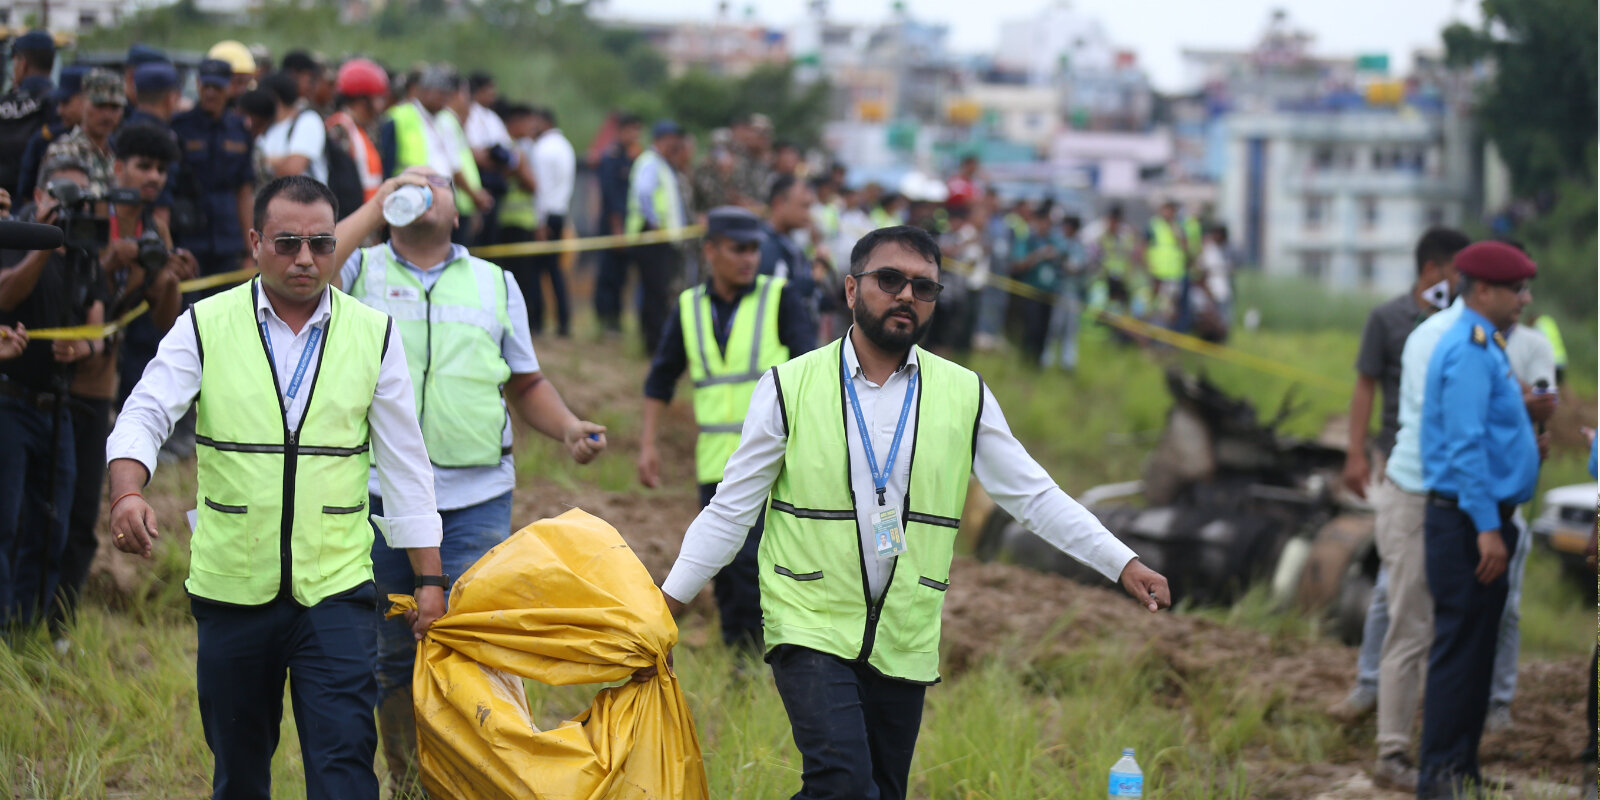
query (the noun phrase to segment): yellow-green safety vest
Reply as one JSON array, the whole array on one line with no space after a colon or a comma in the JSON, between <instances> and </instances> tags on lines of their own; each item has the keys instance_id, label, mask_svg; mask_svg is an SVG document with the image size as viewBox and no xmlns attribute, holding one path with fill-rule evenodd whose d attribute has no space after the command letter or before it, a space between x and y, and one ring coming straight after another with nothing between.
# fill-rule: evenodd
<instances>
[{"instance_id":1,"label":"yellow-green safety vest","mask_svg":"<svg viewBox=\"0 0 1600 800\"><path fill-rule=\"evenodd\" d=\"M873 208L868 216L875 228L895 227L902 224L899 220L882 207L878 206Z\"/></svg>"},{"instance_id":2,"label":"yellow-green safety vest","mask_svg":"<svg viewBox=\"0 0 1600 800\"><path fill-rule=\"evenodd\" d=\"M1130 263L1128 249L1122 236L1109 230L1100 237L1101 261L1102 268L1108 277L1121 277L1127 274Z\"/></svg>"},{"instance_id":3,"label":"yellow-green safety vest","mask_svg":"<svg viewBox=\"0 0 1600 800\"><path fill-rule=\"evenodd\" d=\"M657 180L651 200L661 230L670 230L683 227L685 223L678 186L676 172L658 152L652 149L644 151L633 163L630 173L625 230L629 235L644 231L645 219L639 204L638 194L635 190L642 172L647 164L654 164Z\"/></svg>"},{"instance_id":4,"label":"yellow-green safety vest","mask_svg":"<svg viewBox=\"0 0 1600 800\"><path fill-rule=\"evenodd\" d=\"M393 123L396 142L396 162L395 169L396 175L411 167L428 166L430 161L426 137L423 127L426 124L416 106L413 102L404 102L390 108L386 114Z\"/></svg>"},{"instance_id":5,"label":"yellow-green safety vest","mask_svg":"<svg viewBox=\"0 0 1600 800\"><path fill-rule=\"evenodd\" d=\"M1556 367L1565 368L1568 362L1568 356L1561 333L1554 319L1549 314L1539 316L1535 324L1538 330L1545 335L1551 346Z\"/></svg>"},{"instance_id":6,"label":"yellow-green safety vest","mask_svg":"<svg viewBox=\"0 0 1600 800\"><path fill-rule=\"evenodd\" d=\"M307 607L373 579L370 554L374 535L366 511L370 457L368 415L388 337L390 319L336 290L330 291L331 316L322 333L307 345L320 347L320 362L310 375L277 375L256 312L258 279L196 303L191 312L201 358L201 381L196 403L197 511L186 590L199 599L239 606L263 605L285 596ZM290 431L278 389L287 383L306 395L307 406L298 428Z\"/></svg>"},{"instance_id":7,"label":"yellow-green safety vest","mask_svg":"<svg viewBox=\"0 0 1600 800\"><path fill-rule=\"evenodd\" d=\"M537 227L537 220L535 212L535 198L533 193L522 189L514 177L508 180L509 187L499 204L499 223L501 227L519 228L531 231Z\"/></svg>"},{"instance_id":8,"label":"yellow-green safety vest","mask_svg":"<svg viewBox=\"0 0 1600 800\"><path fill-rule=\"evenodd\" d=\"M696 444L697 481L703 484L721 482L725 465L739 443L742 428L756 384L765 370L789 360L789 349L778 340L778 305L786 280L758 274L755 284L736 305L725 349L719 348L713 331L714 317L706 284L682 292L679 297L680 321L693 388L693 402L699 434Z\"/></svg>"},{"instance_id":9,"label":"yellow-green safety vest","mask_svg":"<svg viewBox=\"0 0 1600 800\"><path fill-rule=\"evenodd\" d=\"M883 675L920 684L937 682L942 607L949 584L949 571L972 466L976 426L982 407L982 382L976 373L918 348L917 418L908 455L910 479L899 515L908 550L896 559L881 599L871 599L862 559L877 556L863 551L845 426L856 424L842 404L842 339L774 368L788 438L783 464L771 492L759 554L759 581L766 648L789 643L869 665Z\"/></svg>"},{"instance_id":10,"label":"yellow-green safety vest","mask_svg":"<svg viewBox=\"0 0 1600 800\"><path fill-rule=\"evenodd\" d=\"M477 212L476 204L468 190L477 190L482 188L480 172L470 148L467 144L461 124L454 112L448 109L442 109L435 117L436 124L451 128L455 138L460 144L457 156L460 163L464 185L454 186L455 198L458 212L463 216L469 216Z\"/></svg>"},{"instance_id":11,"label":"yellow-green safety vest","mask_svg":"<svg viewBox=\"0 0 1600 800\"><path fill-rule=\"evenodd\" d=\"M1173 230L1166 220L1158 216L1151 219L1149 227L1151 234L1151 240L1146 250L1146 261L1150 275L1153 279L1163 281L1173 281L1180 280L1184 273L1185 254Z\"/></svg>"},{"instance_id":12,"label":"yellow-green safety vest","mask_svg":"<svg viewBox=\"0 0 1600 800\"><path fill-rule=\"evenodd\" d=\"M1191 216L1185 218L1183 225L1184 230L1186 251L1189 257L1196 260L1200 257L1203 247L1203 226L1198 218Z\"/></svg>"},{"instance_id":13,"label":"yellow-green safety vest","mask_svg":"<svg viewBox=\"0 0 1600 800\"><path fill-rule=\"evenodd\" d=\"M430 290L395 259L390 244L360 250L361 269L349 291L364 304L393 317L405 348L421 430L431 463L444 468L495 466L509 451L502 442L509 419L501 390L512 372L501 352L501 339L514 329L507 310L508 296L503 269L473 256L463 256L446 265Z\"/></svg>"}]
</instances>

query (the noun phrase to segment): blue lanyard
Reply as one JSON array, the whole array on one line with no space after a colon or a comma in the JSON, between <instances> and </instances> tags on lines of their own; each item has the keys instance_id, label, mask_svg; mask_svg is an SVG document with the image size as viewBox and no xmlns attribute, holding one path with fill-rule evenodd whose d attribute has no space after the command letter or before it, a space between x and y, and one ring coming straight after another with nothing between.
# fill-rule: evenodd
<instances>
[{"instance_id":1,"label":"blue lanyard","mask_svg":"<svg viewBox=\"0 0 1600 800\"><path fill-rule=\"evenodd\" d=\"M322 329L317 327L313 326L306 344L290 382L286 394L289 399L295 398L308 366L322 335ZM260 323L264 342L266 343L269 355L273 362L274 371L276 371L276 361L266 323Z\"/></svg>"},{"instance_id":2,"label":"blue lanyard","mask_svg":"<svg viewBox=\"0 0 1600 800\"><path fill-rule=\"evenodd\" d=\"M841 372L858 425L862 447L870 468L879 506L886 505L885 496L888 477L897 458L908 416L915 395L919 374L913 373L909 381L899 419L887 457L887 461L880 470L876 459L869 429L866 423L852 379L841 360Z\"/></svg>"}]
</instances>

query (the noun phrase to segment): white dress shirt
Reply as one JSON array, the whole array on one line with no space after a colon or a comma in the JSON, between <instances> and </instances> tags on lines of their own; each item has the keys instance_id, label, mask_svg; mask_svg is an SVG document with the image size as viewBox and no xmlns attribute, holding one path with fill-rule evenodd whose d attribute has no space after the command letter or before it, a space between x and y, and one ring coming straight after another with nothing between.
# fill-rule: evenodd
<instances>
[{"instance_id":1,"label":"white dress shirt","mask_svg":"<svg viewBox=\"0 0 1600 800\"><path fill-rule=\"evenodd\" d=\"M575 153L573 147L559 129L553 128L546 131L535 140L532 151L533 159L532 163L536 184L535 208L538 219L542 222L551 215L566 216L569 212L575 177Z\"/></svg>"},{"instance_id":2,"label":"white dress shirt","mask_svg":"<svg viewBox=\"0 0 1600 800\"><path fill-rule=\"evenodd\" d=\"M507 147L511 147L511 140L503 121L495 112L473 101L470 107L463 127L467 145L474 149L487 148L497 144Z\"/></svg>"},{"instance_id":3,"label":"white dress shirt","mask_svg":"<svg viewBox=\"0 0 1600 800\"><path fill-rule=\"evenodd\" d=\"M506 453L495 466L454 468L433 467L435 497L439 511L456 510L476 505L514 490L516 477L513 454ZM514 375L539 373L540 367L532 344L525 302L518 285L510 272L504 271L507 296L507 312L513 326L501 335L500 353ZM445 267L463 257L470 257L465 247L454 243L447 259L426 269L421 268L394 253L391 242L352 253L340 272L340 286L353 287L363 267L364 256L367 268L376 268L371 250L386 249L400 266L420 281L426 290L431 290L443 273ZM386 494L375 471L369 483L369 493L381 498ZM513 442L512 428L507 417L502 436L502 448L510 448Z\"/></svg>"},{"instance_id":4,"label":"white dress shirt","mask_svg":"<svg viewBox=\"0 0 1600 800\"><path fill-rule=\"evenodd\" d=\"M762 376L754 392L738 446L711 502L689 526L678 558L661 589L683 603L691 600L720 569L732 561L766 503L772 487L783 466L787 437L779 401L770 371ZM1134 554L1081 505L1064 493L1010 432L998 403L985 385L972 472L994 500L1024 526L1069 555L1116 582ZM917 350L913 348L904 366L879 386L865 379L848 332L843 345L846 368L850 371L878 459L885 459L898 424L909 377L918 370ZM855 497L869 499L857 512L868 584L873 599L883 596L894 560L877 558L871 523L877 512L876 491L853 414L847 414L846 432ZM910 446L916 430L917 404L913 402L900 452L887 481L885 497L887 507L902 508L910 471Z\"/></svg>"},{"instance_id":5,"label":"white dress shirt","mask_svg":"<svg viewBox=\"0 0 1600 800\"><path fill-rule=\"evenodd\" d=\"M441 520L436 510L432 472L416 417L412 388L403 348L393 335L382 357L376 388L368 414L374 464L386 496L385 517L372 517L393 548L438 547L442 534ZM123 407L107 443L107 463L124 457L138 461L153 475L158 450L200 391L201 361L191 310L185 310L162 340L157 353ZM297 334L278 316L256 278L257 318L265 327L276 375L293 376L314 329L325 330L331 315L331 288L325 291L309 322ZM289 380L278 381L289 428L298 429L312 391L308 384L291 397L287 396ZM304 374L317 377L321 348L312 351ZM337 376L325 375L313 380L337 380Z\"/></svg>"}]
</instances>

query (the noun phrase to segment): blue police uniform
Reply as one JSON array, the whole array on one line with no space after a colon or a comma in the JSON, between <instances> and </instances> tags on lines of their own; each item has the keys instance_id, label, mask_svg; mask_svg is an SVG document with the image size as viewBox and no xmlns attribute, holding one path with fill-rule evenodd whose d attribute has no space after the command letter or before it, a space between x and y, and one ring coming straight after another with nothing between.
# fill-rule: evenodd
<instances>
[{"instance_id":1,"label":"blue police uniform","mask_svg":"<svg viewBox=\"0 0 1600 800\"><path fill-rule=\"evenodd\" d=\"M1480 560L1478 533L1498 530L1509 558L1518 539L1511 517L1517 505L1532 499L1541 462L1534 430L1499 334L1489 320L1468 306L1439 343L1429 363L1425 386L1421 438L1424 481L1429 493L1424 529L1427 579L1435 606L1435 633L1428 664L1417 792L1420 798L1449 797L1462 790L1462 783L1480 781L1477 754L1488 704L1499 625L1509 586L1505 573L1486 585L1473 574Z\"/></svg>"},{"instance_id":2,"label":"blue police uniform","mask_svg":"<svg viewBox=\"0 0 1600 800\"><path fill-rule=\"evenodd\" d=\"M181 191L193 194L204 217L203 229L196 231L177 231L177 244L195 254L202 274L214 274L234 268L245 247L238 213L237 194L240 187L253 184L252 139L241 116L230 110L215 118L197 107L173 117L171 128L178 138L182 156Z\"/></svg>"}]
</instances>

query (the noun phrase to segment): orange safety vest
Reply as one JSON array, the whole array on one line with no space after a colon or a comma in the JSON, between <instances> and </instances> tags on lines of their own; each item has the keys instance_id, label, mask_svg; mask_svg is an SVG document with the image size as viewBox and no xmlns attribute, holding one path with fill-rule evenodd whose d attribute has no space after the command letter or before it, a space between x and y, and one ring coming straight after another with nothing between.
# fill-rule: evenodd
<instances>
[{"instance_id":1,"label":"orange safety vest","mask_svg":"<svg viewBox=\"0 0 1600 800\"><path fill-rule=\"evenodd\" d=\"M381 158L375 145L367 135L346 111L339 111L327 118L326 123L327 127L331 132L336 126L342 127L351 152L351 156L360 175L365 200L371 200L377 192L384 178Z\"/></svg>"}]
</instances>

